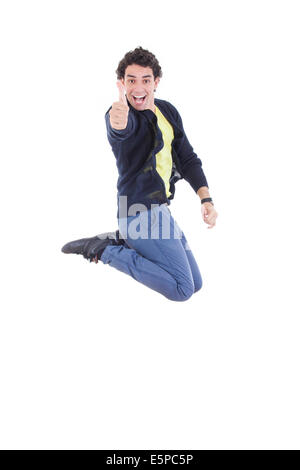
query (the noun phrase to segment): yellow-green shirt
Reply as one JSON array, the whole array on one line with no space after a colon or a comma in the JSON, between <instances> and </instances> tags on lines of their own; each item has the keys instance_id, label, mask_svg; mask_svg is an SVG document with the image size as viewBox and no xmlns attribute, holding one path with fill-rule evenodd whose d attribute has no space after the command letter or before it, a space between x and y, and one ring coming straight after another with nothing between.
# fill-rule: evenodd
<instances>
[{"instance_id":1,"label":"yellow-green shirt","mask_svg":"<svg viewBox=\"0 0 300 470\"><path fill-rule=\"evenodd\" d=\"M167 198L171 195L169 188L170 185L169 182L172 170L172 164L171 143L174 138L174 134L173 129L171 125L160 111L156 105L155 107L155 112L157 119L157 123L162 133L163 140L164 144L163 148L156 154L156 169L159 174L163 180L165 184Z\"/></svg>"}]
</instances>

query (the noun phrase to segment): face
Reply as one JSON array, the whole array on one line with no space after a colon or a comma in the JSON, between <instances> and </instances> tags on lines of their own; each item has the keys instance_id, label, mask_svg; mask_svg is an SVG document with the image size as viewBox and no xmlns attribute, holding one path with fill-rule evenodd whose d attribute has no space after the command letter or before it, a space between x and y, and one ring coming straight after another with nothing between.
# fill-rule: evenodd
<instances>
[{"instance_id":1,"label":"face","mask_svg":"<svg viewBox=\"0 0 300 470\"><path fill-rule=\"evenodd\" d=\"M125 86L127 98L131 105L137 110L142 111L140 110L150 109L155 113L154 96L154 89L156 89L160 80L159 76L154 81L153 70L149 67L145 67L135 64L127 66L124 79L120 79ZM144 97L143 99L139 99L134 97Z\"/></svg>"}]
</instances>

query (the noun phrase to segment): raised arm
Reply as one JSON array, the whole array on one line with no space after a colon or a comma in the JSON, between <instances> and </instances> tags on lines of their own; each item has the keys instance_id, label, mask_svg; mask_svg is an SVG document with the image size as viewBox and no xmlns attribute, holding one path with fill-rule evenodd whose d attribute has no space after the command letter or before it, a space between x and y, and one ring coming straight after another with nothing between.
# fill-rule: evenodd
<instances>
[{"instance_id":1,"label":"raised arm","mask_svg":"<svg viewBox=\"0 0 300 470\"><path fill-rule=\"evenodd\" d=\"M117 81L117 86L119 90L119 100L113 103L111 107L105 115L105 118L108 138L111 144L117 141L121 141L125 140L132 135L135 131L136 126L135 117L132 111L130 111L125 94L125 88L121 81Z\"/></svg>"},{"instance_id":2,"label":"raised arm","mask_svg":"<svg viewBox=\"0 0 300 470\"><path fill-rule=\"evenodd\" d=\"M110 120L110 124L113 129L118 130L122 130L127 127L129 108L126 98L125 93L125 88L119 79L117 85L119 92L119 100L113 103L110 111L109 112Z\"/></svg>"}]
</instances>

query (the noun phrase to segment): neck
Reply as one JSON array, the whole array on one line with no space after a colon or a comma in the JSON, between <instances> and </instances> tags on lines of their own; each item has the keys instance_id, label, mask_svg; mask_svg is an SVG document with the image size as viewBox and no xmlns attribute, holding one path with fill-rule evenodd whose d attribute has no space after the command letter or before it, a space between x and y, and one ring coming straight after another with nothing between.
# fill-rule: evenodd
<instances>
[{"instance_id":1,"label":"neck","mask_svg":"<svg viewBox=\"0 0 300 470\"><path fill-rule=\"evenodd\" d=\"M155 114L156 110L156 107L154 101L153 99L153 101L149 107L148 109L151 109Z\"/></svg>"}]
</instances>

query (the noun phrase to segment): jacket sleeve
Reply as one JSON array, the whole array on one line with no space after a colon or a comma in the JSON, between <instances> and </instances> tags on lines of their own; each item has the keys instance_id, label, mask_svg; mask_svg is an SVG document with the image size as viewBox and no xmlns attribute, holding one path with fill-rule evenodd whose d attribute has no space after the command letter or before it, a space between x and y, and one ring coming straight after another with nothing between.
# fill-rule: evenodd
<instances>
[{"instance_id":1,"label":"jacket sleeve","mask_svg":"<svg viewBox=\"0 0 300 470\"><path fill-rule=\"evenodd\" d=\"M183 177L189 183L196 193L201 186L208 186L207 180L202 167L202 163L200 159L193 150L193 148L189 142L184 130L182 120L180 115L176 109L176 115L177 123L178 127L182 130L183 136L176 145L175 150L177 154L181 168L181 172Z\"/></svg>"},{"instance_id":2,"label":"jacket sleeve","mask_svg":"<svg viewBox=\"0 0 300 470\"><path fill-rule=\"evenodd\" d=\"M129 109L127 127L124 129L118 130L111 127L110 120L109 112L111 108L111 106L106 113L105 116L108 140L109 140L110 144L117 142L123 141L129 138L135 132L137 124L136 123L136 119L133 113Z\"/></svg>"}]
</instances>

